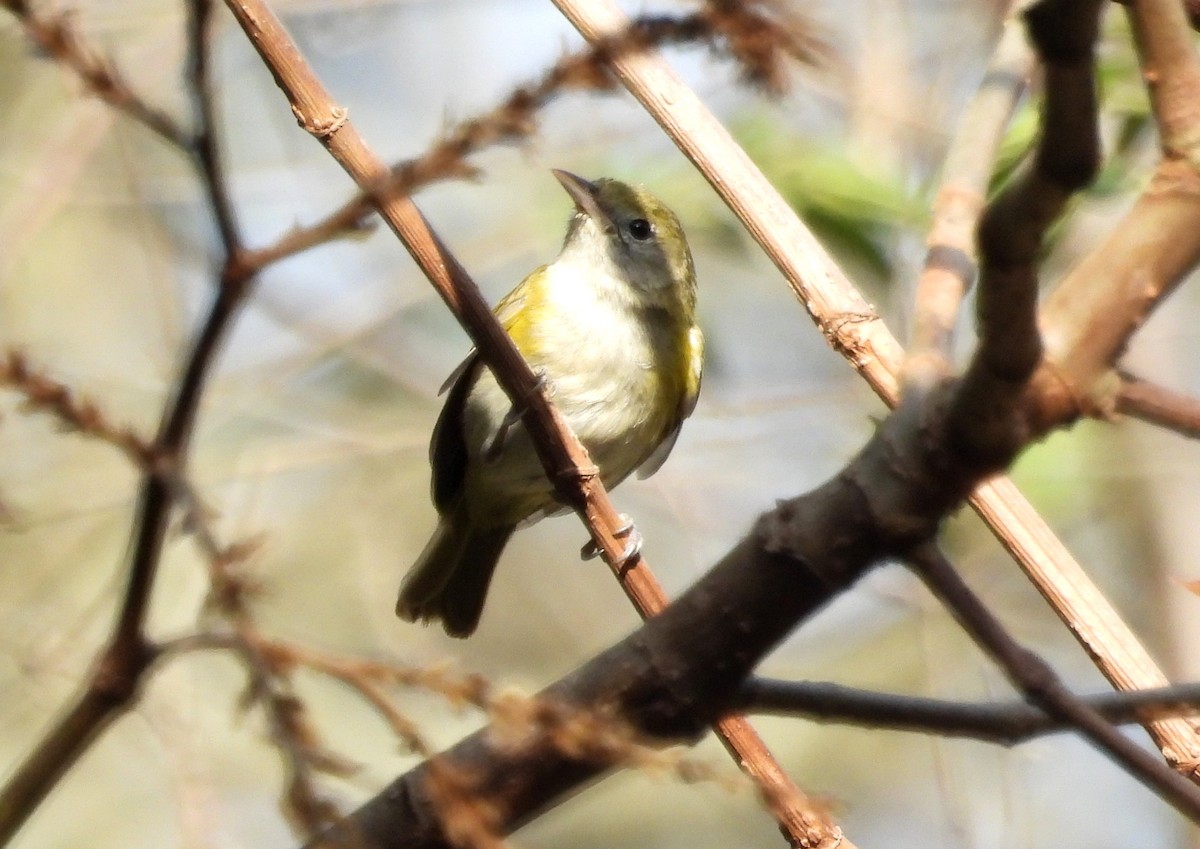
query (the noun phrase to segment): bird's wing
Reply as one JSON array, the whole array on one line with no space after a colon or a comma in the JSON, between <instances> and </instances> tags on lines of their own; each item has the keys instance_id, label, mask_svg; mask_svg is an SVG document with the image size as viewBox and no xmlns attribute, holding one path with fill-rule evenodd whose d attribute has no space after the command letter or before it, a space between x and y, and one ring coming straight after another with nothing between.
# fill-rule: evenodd
<instances>
[{"instance_id":1,"label":"bird's wing","mask_svg":"<svg viewBox=\"0 0 1200 849\"><path fill-rule=\"evenodd\" d=\"M466 358L451 373L439 390L439 395L449 392L432 434L430 448L433 500L439 511L447 512L460 498L465 476L468 454L464 433L464 417L467 398L484 364L477 351L473 348ZM503 298L494 309L494 313L507 332L512 333L524 304L528 283L544 270L543 266Z\"/></svg>"},{"instance_id":2,"label":"bird's wing","mask_svg":"<svg viewBox=\"0 0 1200 849\"><path fill-rule=\"evenodd\" d=\"M694 324L689 331L687 346L687 360L684 385L674 426L638 469L637 476L641 480L650 477L662 466L671 452L678 438L683 422L694 410L698 399L701 385L704 343L702 331Z\"/></svg>"},{"instance_id":3,"label":"bird's wing","mask_svg":"<svg viewBox=\"0 0 1200 849\"><path fill-rule=\"evenodd\" d=\"M433 430L430 445L430 461L432 472L432 499L439 512L447 513L460 498L465 477L468 455L464 434L464 415L467 396L478 375L482 362L477 352L473 350L455 370L439 392L450 390Z\"/></svg>"}]
</instances>

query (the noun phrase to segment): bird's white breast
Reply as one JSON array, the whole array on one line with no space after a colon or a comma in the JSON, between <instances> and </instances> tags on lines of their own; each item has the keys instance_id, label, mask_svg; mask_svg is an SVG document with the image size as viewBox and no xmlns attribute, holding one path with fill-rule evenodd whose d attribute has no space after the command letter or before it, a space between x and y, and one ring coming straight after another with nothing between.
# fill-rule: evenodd
<instances>
[{"instance_id":1,"label":"bird's white breast","mask_svg":"<svg viewBox=\"0 0 1200 849\"><path fill-rule=\"evenodd\" d=\"M596 269L594 264L575 263L562 259L548 267L538 319L532 326L533 339L517 341L533 370L546 374L555 404L587 447L607 486L613 486L639 466L667 432L669 420L675 415L679 399L661 397L664 381L659 378L669 354L665 338L656 343L623 283ZM476 490L499 488L515 495L518 489L546 502L551 489L523 427L512 427L499 457L472 457ZM466 420L468 446L483 444L498 429L509 403L490 372L484 372L470 395Z\"/></svg>"}]
</instances>

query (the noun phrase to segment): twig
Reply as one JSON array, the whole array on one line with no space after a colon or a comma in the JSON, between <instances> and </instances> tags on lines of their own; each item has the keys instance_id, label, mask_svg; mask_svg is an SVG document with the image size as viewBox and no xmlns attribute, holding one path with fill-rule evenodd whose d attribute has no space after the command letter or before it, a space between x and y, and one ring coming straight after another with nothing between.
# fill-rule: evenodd
<instances>
[{"instance_id":1,"label":"twig","mask_svg":"<svg viewBox=\"0 0 1200 849\"><path fill-rule=\"evenodd\" d=\"M1121 384L1116 394L1116 413L1129 415L1174 431L1189 438L1200 438L1200 399L1170 389L1121 371Z\"/></svg>"},{"instance_id":2,"label":"twig","mask_svg":"<svg viewBox=\"0 0 1200 849\"><path fill-rule=\"evenodd\" d=\"M1193 821L1200 821L1200 787L1170 768L1158 757L1150 753L1125 736L1098 712L1074 695L1040 657L1015 643L1004 627L963 581L935 544L926 544L914 550L906 561L951 611L962 626L981 648L994 658L1017 688L1051 715L1073 726L1115 761Z\"/></svg>"},{"instance_id":3,"label":"twig","mask_svg":"<svg viewBox=\"0 0 1200 849\"><path fill-rule=\"evenodd\" d=\"M138 469L145 471L151 465L154 455L154 448L131 427L114 424L98 405L92 399L79 397L65 384L36 369L20 351L10 350L5 360L0 360L0 384L22 394L27 409L52 414L62 427L85 434L113 446L127 456Z\"/></svg>"},{"instance_id":4,"label":"twig","mask_svg":"<svg viewBox=\"0 0 1200 849\"><path fill-rule=\"evenodd\" d=\"M851 724L875 730L887 729L908 731L940 736L959 736L1013 746L1047 734L1074 730L1073 724L1057 719L1039 708L1024 701L969 704L964 702L867 691L827 682L793 681L753 678L742 685L736 707L747 712L801 717L827 723ZM1076 697L1113 724L1144 722L1147 716L1191 716L1200 712L1200 684L1188 684L1142 691L1104 693Z\"/></svg>"},{"instance_id":5,"label":"twig","mask_svg":"<svg viewBox=\"0 0 1200 849\"><path fill-rule=\"evenodd\" d=\"M228 194L228 184L224 172L224 166L217 147L217 135L220 126L215 113L215 97L210 80L210 53L207 43L215 0L187 0L188 24L187 28L189 93L192 97L197 130L192 146L198 165L198 170L208 198L208 203L220 237L226 259L227 270L242 250L241 240L234 210ZM253 273L253 269L239 268L239 273L244 277Z\"/></svg>"},{"instance_id":6,"label":"twig","mask_svg":"<svg viewBox=\"0 0 1200 849\"><path fill-rule=\"evenodd\" d=\"M166 113L149 105L133 91L116 68L105 59L88 48L74 26L69 13L60 13L47 17L38 16L26 0L0 0L0 5L19 19L28 38L47 54L77 75L88 91L145 126L174 147L187 151L192 148L192 136Z\"/></svg>"}]
</instances>

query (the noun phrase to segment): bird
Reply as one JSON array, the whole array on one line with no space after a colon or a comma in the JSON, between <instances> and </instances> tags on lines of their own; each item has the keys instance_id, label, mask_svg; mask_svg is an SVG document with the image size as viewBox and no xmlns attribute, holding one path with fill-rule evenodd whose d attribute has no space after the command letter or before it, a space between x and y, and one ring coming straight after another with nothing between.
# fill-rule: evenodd
<instances>
[{"instance_id":1,"label":"bird","mask_svg":"<svg viewBox=\"0 0 1200 849\"><path fill-rule=\"evenodd\" d=\"M563 170L551 170L575 204L558 258L532 272L494 307L496 316L588 452L608 490L636 471L644 478L658 470L675 444L682 424L696 406L701 384L704 338L697 320L695 267L680 221L671 209L644 188L607 178L590 181ZM409 622L440 622L448 635L464 639L477 629L492 576L505 545L517 528L563 509L514 406L476 350L472 351L441 388L448 393L430 439L431 497L440 517L437 528L403 581L396 606L397 616ZM631 522L625 530L640 545Z\"/></svg>"}]
</instances>

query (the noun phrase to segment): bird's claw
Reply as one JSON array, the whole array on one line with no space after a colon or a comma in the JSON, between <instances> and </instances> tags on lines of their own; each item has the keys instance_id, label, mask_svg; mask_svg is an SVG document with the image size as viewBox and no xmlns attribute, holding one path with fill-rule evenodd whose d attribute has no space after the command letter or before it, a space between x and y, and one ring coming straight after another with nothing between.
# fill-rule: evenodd
<instances>
[{"instance_id":1,"label":"bird's claw","mask_svg":"<svg viewBox=\"0 0 1200 849\"><path fill-rule=\"evenodd\" d=\"M624 566L634 559L640 554L643 544L643 537L636 527L631 517L626 514L619 514L622 524L612 533L616 538L628 537L627 543L620 557L620 561L617 565ZM601 552L600 548L594 540L589 540L580 550L580 558L586 561L596 558Z\"/></svg>"}]
</instances>

